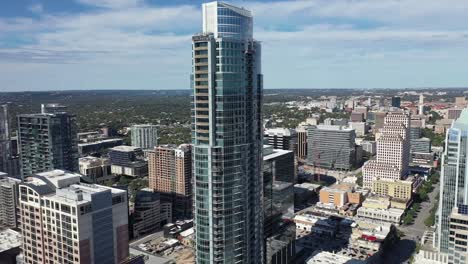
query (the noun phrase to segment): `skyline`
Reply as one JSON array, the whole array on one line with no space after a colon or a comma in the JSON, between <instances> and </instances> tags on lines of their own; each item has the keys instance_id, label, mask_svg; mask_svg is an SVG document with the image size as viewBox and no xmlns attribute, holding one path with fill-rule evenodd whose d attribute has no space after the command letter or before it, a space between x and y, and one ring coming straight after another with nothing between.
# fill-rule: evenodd
<instances>
[{"instance_id":1,"label":"skyline","mask_svg":"<svg viewBox=\"0 0 468 264\"><path fill-rule=\"evenodd\" d=\"M253 11L255 36L262 41L264 62L265 88L386 88L462 87L468 83L468 76L462 72L468 60L468 52L465 48L468 43L468 19L465 15L468 10L468 1L454 0L449 4L434 0L426 1L424 5L415 0L395 1L391 0L377 1L312 0L308 1L226 1L231 4L243 6ZM172 90L189 89L190 63L186 59L191 53L188 43L193 32L201 31L201 1L90 0L62 1L37 1L23 0L7 2L0 11L0 72L1 91L94 90L118 89L125 90ZM273 17L269 14L280 14Z\"/></svg>"}]
</instances>

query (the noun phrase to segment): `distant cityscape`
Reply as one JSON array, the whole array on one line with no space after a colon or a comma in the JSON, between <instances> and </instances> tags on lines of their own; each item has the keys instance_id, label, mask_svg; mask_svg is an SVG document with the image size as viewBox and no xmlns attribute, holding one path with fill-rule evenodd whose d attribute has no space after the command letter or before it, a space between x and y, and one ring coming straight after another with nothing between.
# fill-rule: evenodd
<instances>
[{"instance_id":1,"label":"distant cityscape","mask_svg":"<svg viewBox=\"0 0 468 264\"><path fill-rule=\"evenodd\" d=\"M261 42L254 39L253 14L248 10L221 2L203 3L203 32L192 36L192 67L190 91L81 91L0 93L0 263L117 263L121 264L224 263L310 264L315 263L468 263L468 111L467 88L387 89L263 90Z\"/></svg>"}]
</instances>

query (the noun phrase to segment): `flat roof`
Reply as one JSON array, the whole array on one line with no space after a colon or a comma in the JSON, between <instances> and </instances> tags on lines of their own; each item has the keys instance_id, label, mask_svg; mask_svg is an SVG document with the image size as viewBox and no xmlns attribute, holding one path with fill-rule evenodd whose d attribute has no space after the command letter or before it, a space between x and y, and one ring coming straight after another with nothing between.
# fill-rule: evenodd
<instances>
[{"instance_id":1,"label":"flat roof","mask_svg":"<svg viewBox=\"0 0 468 264\"><path fill-rule=\"evenodd\" d=\"M22 242L22 238L20 233L11 229L1 229L0 232L0 253L11 249L14 248L20 247Z\"/></svg>"},{"instance_id":2,"label":"flat roof","mask_svg":"<svg viewBox=\"0 0 468 264\"><path fill-rule=\"evenodd\" d=\"M141 150L141 148L132 146L127 146L123 145L121 146L117 146L110 149L112 150L124 152L130 152L138 150Z\"/></svg>"}]
</instances>

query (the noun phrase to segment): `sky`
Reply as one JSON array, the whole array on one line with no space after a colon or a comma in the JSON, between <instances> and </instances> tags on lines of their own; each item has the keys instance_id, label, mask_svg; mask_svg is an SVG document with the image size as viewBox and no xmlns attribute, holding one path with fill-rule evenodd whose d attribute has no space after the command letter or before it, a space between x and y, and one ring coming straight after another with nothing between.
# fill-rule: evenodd
<instances>
[{"instance_id":1,"label":"sky","mask_svg":"<svg viewBox=\"0 0 468 264\"><path fill-rule=\"evenodd\" d=\"M254 37L262 43L262 66L265 88L407 88L430 87L468 87L468 0L299 0L295 1L275 0L240 1L234 0L229 3L250 9L254 15ZM191 36L201 31L201 1L194 0L3 0L0 6L0 91L78 90L83 89L188 89L191 69Z\"/></svg>"}]
</instances>

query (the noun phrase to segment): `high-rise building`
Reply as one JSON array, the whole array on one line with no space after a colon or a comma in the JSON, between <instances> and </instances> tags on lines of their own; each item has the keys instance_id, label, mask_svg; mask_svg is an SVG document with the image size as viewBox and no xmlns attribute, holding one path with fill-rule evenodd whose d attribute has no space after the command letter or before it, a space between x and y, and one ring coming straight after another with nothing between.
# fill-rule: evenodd
<instances>
[{"instance_id":1,"label":"high-rise building","mask_svg":"<svg viewBox=\"0 0 468 264\"><path fill-rule=\"evenodd\" d=\"M391 99L391 106L393 107L400 108L401 106L401 98L397 96L393 96Z\"/></svg>"},{"instance_id":2,"label":"high-rise building","mask_svg":"<svg viewBox=\"0 0 468 264\"><path fill-rule=\"evenodd\" d=\"M441 181L438 214L437 218L438 222L437 229L438 247L441 252L448 253L450 248L449 242L450 232L450 215L454 207L468 204L468 180L465 167L468 161L467 153L468 129L468 109L464 109L458 119L454 121L451 127L447 130L445 151L442 157Z\"/></svg>"},{"instance_id":3,"label":"high-rise building","mask_svg":"<svg viewBox=\"0 0 468 264\"><path fill-rule=\"evenodd\" d=\"M19 158L14 148L12 139L10 133L10 119L8 111L8 105L0 105L0 171L5 172L11 177L18 178L21 176L20 171Z\"/></svg>"},{"instance_id":4,"label":"high-rise building","mask_svg":"<svg viewBox=\"0 0 468 264\"><path fill-rule=\"evenodd\" d=\"M318 125L318 126L309 126L307 135L308 141L308 163L316 167L341 170L351 170L356 163L356 152L355 139L356 137L355 130L350 128L339 126Z\"/></svg>"},{"instance_id":5,"label":"high-rise building","mask_svg":"<svg viewBox=\"0 0 468 264\"><path fill-rule=\"evenodd\" d=\"M276 149L291 150L292 152L297 141L297 136L296 131L292 129L282 128L275 128L273 129L268 129L264 131L264 136L265 144L271 145L272 146Z\"/></svg>"},{"instance_id":6,"label":"high-rise building","mask_svg":"<svg viewBox=\"0 0 468 264\"><path fill-rule=\"evenodd\" d=\"M198 264L211 263L262 263L264 258L263 220L262 209L262 179L261 175L262 153L262 112L263 78L261 72L261 44L253 39L253 18L250 11L217 1L203 5L203 33L193 36L192 113L192 136L194 157L195 211L196 259Z\"/></svg>"},{"instance_id":7,"label":"high-rise building","mask_svg":"<svg viewBox=\"0 0 468 264\"><path fill-rule=\"evenodd\" d=\"M295 153L298 158L302 160L306 159L307 155L307 127L299 127L296 129L297 137L297 145L295 148Z\"/></svg>"},{"instance_id":8,"label":"high-rise building","mask_svg":"<svg viewBox=\"0 0 468 264\"><path fill-rule=\"evenodd\" d=\"M419 98L418 113L419 115L423 115L424 113L424 95L422 94L420 94Z\"/></svg>"},{"instance_id":9,"label":"high-rise building","mask_svg":"<svg viewBox=\"0 0 468 264\"><path fill-rule=\"evenodd\" d=\"M137 147L144 149L150 149L154 148L157 144L157 126L149 124L144 124L140 125L133 125L131 128L131 140L132 146Z\"/></svg>"},{"instance_id":10,"label":"high-rise building","mask_svg":"<svg viewBox=\"0 0 468 264\"><path fill-rule=\"evenodd\" d=\"M4 226L11 228L17 228L17 215L16 210L18 203L18 185L21 181L19 179L11 178L5 173L0 172L0 226Z\"/></svg>"},{"instance_id":11,"label":"high-rise building","mask_svg":"<svg viewBox=\"0 0 468 264\"><path fill-rule=\"evenodd\" d=\"M161 202L160 195L159 193L149 188L144 188L136 193L134 210L133 215L133 227L132 225L133 237L136 238L148 234L153 233L161 229L162 226L172 221L172 207L171 203L167 203Z\"/></svg>"},{"instance_id":12,"label":"high-rise building","mask_svg":"<svg viewBox=\"0 0 468 264\"><path fill-rule=\"evenodd\" d=\"M128 217L127 192L122 190L98 185L80 183L80 175L59 170L54 170L37 174L27 178L25 182L19 185L19 206L20 222L23 239L22 249L25 263L110 263L120 263L129 256Z\"/></svg>"},{"instance_id":13,"label":"high-rise building","mask_svg":"<svg viewBox=\"0 0 468 264\"><path fill-rule=\"evenodd\" d=\"M76 117L65 112L53 111L52 106L45 109L49 111L38 114L24 114L18 116L18 136L21 161L21 172L24 178L32 175L36 173L57 169L61 169L71 171L78 171L78 165L77 132Z\"/></svg>"},{"instance_id":14,"label":"high-rise building","mask_svg":"<svg viewBox=\"0 0 468 264\"><path fill-rule=\"evenodd\" d=\"M266 246L266 263L292 263L295 256L295 225L288 220L294 218L294 193L295 173L296 171L294 153L287 150L275 149L271 146L265 145L263 149L263 190L264 234L267 241Z\"/></svg>"},{"instance_id":15,"label":"high-rise building","mask_svg":"<svg viewBox=\"0 0 468 264\"><path fill-rule=\"evenodd\" d=\"M184 144L178 147L174 145L161 145L155 148L155 150L148 153L149 179L149 187L154 190L160 193L162 201L172 203L173 217L176 219L185 219L192 216L192 145Z\"/></svg>"},{"instance_id":16,"label":"high-rise building","mask_svg":"<svg viewBox=\"0 0 468 264\"><path fill-rule=\"evenodd\" d=\"M448 238L449 242L449 248L448 253L449 263L458 264L466 264L468 261L468 236L467 232L468 228L468 205L460 205L454 207L450 215L449 236Z\"/></svg>"},{"instance_id":17,"label":"high-rise building","mask_svg":"<svg viewBox=\"0 0 468 264\"><path fill-rule=\"evenodd\" d=\"M406 175L410 157L410 139L409 135L410 123L410 119L409 115L403 112L392 112L387 114L384 121L384 125L381 129L381 135L377 140L377 156L375 160L371 160L365 163L363 167L363 187L371 189L372 187L372 181L377 179L398 180L402 179L403 176Z\"/></svg>"}]
</instances>

